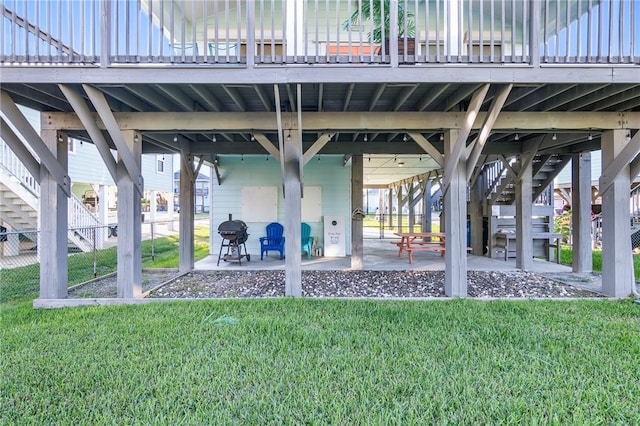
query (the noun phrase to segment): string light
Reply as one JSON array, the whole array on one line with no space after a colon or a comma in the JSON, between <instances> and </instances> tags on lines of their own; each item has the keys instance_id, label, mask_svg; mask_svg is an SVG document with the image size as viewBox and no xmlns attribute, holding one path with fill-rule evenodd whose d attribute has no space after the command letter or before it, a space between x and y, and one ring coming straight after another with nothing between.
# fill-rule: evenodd
<instances>
[{"instance_id":1,"label":"string light","mask_svg":"<svg viewBox=\"0 0 640 426\"><path fill-rule=\"evenodd\" d=\"M368 141L368 137L366 133L365 132L364 138L364 142L367 142Z\"/></svg>"},{"instance_id":2,"label":"string light","mask_svg":"<svg viewBox=\"0 0 640 426\"><path fill-rule=\"evenodd\" d=\"M215 134L213 134L212 139L213 142L217 142L217 138Z\"/></svg>"},{"instance_id":3,"label":"string light","mask_svg":"<svg viewBox=\"0 0 640 426\"><path fill-rule=\"evenodd\" d=\"M405 143L408 139L406 134L404 134L403 139L403 140Z\"/></svg>"},{"instance_id":4,"label":"string light","mask_svg":"<svg viewBox=\"0 0 640 426\"><path fill-rule=\"evenodd\" d=\"M516 141L518 141L520 138L518 133L516 133L514 139Z\"/></svg>"},{"instance_id":5,"label":"string light","mask_svg":"<svg viewBox=\"0 0 640 426\"><path fill-rule=\"evenodd\" d=\"M175 137L174 135L173 141L175 142L179 141L178 140L177 134Z\"/></svg>"},{"instance_id":6,"label":"string light","mask_svg":"<svg viewBox=\"0 0 640 426\"><path fill-rule=\"evenodd\" d=\"M444 136L443 133L441 133L439 138L441 142L442 141L444 140Z\"/></svg>"},{"instance_id":7,"label":"string light","mask_svg":"<svg viewBox=\"0 0 640 426\"><path fill-rule=\"evenodd\" d=\"M553 141L557 140L557 136L555 132L552 137L552 139Z\"/></svg>"},{"instance_id":8,"label":"string light","mask_svg":"<svg viewBox=\"0 0 640 426\"><path fill-rule=\"evenodd\" d=\"M590 133L588 136L588 140L591 140L589 141L593 140L593 135Z\"/></svg>"},{"instance_id":9,"label":"string light","mask_svg":"<svg viewBox=\"0 0 640 426\"><path fill-rule=\"evenodd\" d=\"M290 132L289 132L286 138L288 140L286 141L290 141L291 140L291 136Z\"/></svg>"},{"instance_id":10,"label":"string light","mask_svg":"<svg viewBox=\"0 0 640 426\"><path fill-rule=\"evenodd\" d=\"M251 141L255 141L255 138L253 132L251 135Z\"/></svg>"}]
</instances>

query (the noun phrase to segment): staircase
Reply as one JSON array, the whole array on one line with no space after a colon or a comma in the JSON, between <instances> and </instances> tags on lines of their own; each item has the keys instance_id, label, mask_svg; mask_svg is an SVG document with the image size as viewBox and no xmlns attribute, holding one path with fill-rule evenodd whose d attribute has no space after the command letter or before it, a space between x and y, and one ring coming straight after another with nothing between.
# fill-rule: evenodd
<instances>
[{"instance_id":1,"label":"staircase","mask_svg":"<svg viewBox=\"0 0 640 426\"><path fill-rule=\"evenodd\" d=\"M512 170L513 166L504 162L508 160L503 157L493 162L485 165L482 172L484 184L483 195L489 205L512 205L515 201L515 176ZM540 204L551 205L553 194L548 189L550 184L571 158L571 155L536 155L532 162L532 168L533 178L532 182L533 200Z\"/></svg>"},{"instance_id":2,"label":"staircase","mask_svg":"<svg viewBox=\"0 0 640 426\"><path fill-rule=\"evenodd\" d=\"M19 231L34 230L38 229L39 196L40 192L39 185L20 161L4 142L0 140L0 219L10 226L14 230ZM78 198L72 195L68 201L68 225L70 229L68 233L69 243L74 247L84 252L91 251L94 245L95 228L102 225L97 218L88 210ZM28 238L35 238L36 233L25 233L24 236Z\"/></svg>"}]
</instances>

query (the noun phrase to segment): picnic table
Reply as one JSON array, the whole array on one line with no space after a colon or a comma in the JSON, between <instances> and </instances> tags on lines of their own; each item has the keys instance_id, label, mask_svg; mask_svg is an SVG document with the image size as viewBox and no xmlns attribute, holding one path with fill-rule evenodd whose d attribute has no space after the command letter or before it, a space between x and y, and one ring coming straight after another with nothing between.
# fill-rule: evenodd
<instances>
[{"instance_id":1,"label":"picnic table","mask_svg":"<svg viewBox=\"0 0 640 426\"><path fill-rule=\"evenodd\" d=\"M402 257L403 251L407 251L409 262L411 265L413 261L413 251L431 251L440 252L443 257L445 253L445 233L425 232L398 232L393 234L400 237L400 241L396 241L390 242L399 247L398 257ZM437 241L425 240L428 238L437 238Z\"/></svg>"}]
</instances>

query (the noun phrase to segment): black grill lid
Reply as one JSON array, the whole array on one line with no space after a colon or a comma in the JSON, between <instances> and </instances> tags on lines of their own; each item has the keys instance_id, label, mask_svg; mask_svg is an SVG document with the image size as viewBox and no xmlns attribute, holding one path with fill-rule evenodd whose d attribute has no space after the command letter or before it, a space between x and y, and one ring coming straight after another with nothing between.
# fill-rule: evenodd
<instances>
[{"instance_id":1,"label":"black grill lid","mask_svg":"<svg viewBox=\"0 0 640 426\"><path fill-rule=\"evenodd\" d=\"M246 231L247 227L246 223L240 220L230 220L221 223L218 227L218 232L221 234L234 234L241 233Z\"/></svg>"}]
</instances>

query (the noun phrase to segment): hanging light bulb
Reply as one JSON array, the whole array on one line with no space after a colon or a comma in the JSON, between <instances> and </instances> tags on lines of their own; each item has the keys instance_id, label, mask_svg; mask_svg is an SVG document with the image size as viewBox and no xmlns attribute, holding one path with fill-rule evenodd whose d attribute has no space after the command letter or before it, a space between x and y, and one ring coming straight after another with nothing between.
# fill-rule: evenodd
<instances>
[{"instance_id":1,"label":"hanging light bulb","mask_svg":"<svg viewBox=\"0 0 640 426\"><path fill-rule=\"evenodd\" d=\"M626 136L626 140L627 142L631 140L631 133L632 132L628 131Z\"/></svg>"},{"instance_id":2,"label":"hanging light bulb","mask_svg":"<svg viewBox=\"0 0 640 426\"><path fill-rule=\"evenodd\" d=\"M557 136L555 132L552 136L552 140L554 141L557 140Z\"/></svg>"},{"instance_id":3,"label":"hanging light bulb","mask_svg":"<svg viewBox=\"0 0 640 426\"><path fill-rule=\"evenodd\" d=\"M364 138L364 142L367 142L368 140L368 136L365 132Z\"/></svg>"},{"instance_id":4,"label":"hanging light bulb","mask_svg":"<svg viewBox=\"0 0 640 426\"><path fill-rule=\"evenodd\" d=\"M255 141L255 138L253 133L252 132L250 139L252 140L250 141Z\"/></svg>"},{"instance_id":5,"label":"hanging light bulb","mask_svg":"<svg viewBox=\"0 0 640 426\"><path fill-rule=\"evenodd\" d=\"M286 141L290 141L291 140L291 136L290 132L289 132L286 138L288 140Z\"/></svg>"},{"instance_id":6,"label":"hanging light bulb","mask_svg":"<svg viewBox=\"0 0 640 426\"><path fill-rule=\"evenodd\" d=\"M444 140L444 136L443 133L441 133L439 138L441 142L442 141Z\"/></svg>"},{"instance_id":7,"label":"hanging light bulb","mask_svg":"<svg viewBox=\"0 0 640 426\"><path fill-rule=\"evenodd\" d=\"M317 161L319 162L321 158L319 154L318 157Z\"/></svg>"},{"instance_id":8,"label":"hanging light bulb","mask_svg":"<svg viewBox=\"0 0 640 426\"><path fill-rule=\"evenodd\" d=\"M591 140L589 141L593 140L593 135L590 133L588 136L588 140Z\"/></svg>"},{"instance_id":9,"label":"hanging light bulb","mask_svg":"<svg viewBox=\"0 0 640 426\"><path fill-rule=\"evenodd\" d=\"M369 155L368 158L368 162L371 162L371 155Z\"/></svg>"},{"instance_id":10,"label":"hanging light bulb","mask_svg":"<svg viewBox=\"0 0 640 426\"><path fill-rule=\"evenodd\" d=\"M398 154L394 155L394 162L397 162L397 155Z\"/></svg>"},{"instance_id":11,"label":"hanging light bulb","mask_svg":"<svg viewBox=\"0 0 640 426\"><path fill-rule=\"evenodd\" d=\"M245 156L241 155L241 163L245 162L244 161L244 157Z\"/></svg>"},{"instance_id":12,"label":"hanging light bulb","mask_svg":"<svg viewBox=\"0 0 640 426\"><path fill-rule=\"evenodd\" d=\"M403 140L405 143L408 139L406 134L404 134L403 139Z\"/></svg>"},{"instance_id":13,"label":"hanging light bulb","mask_svg":"<svg viewBox=\"0 0 640 426\"><path fill-rule=\"evenodd\" d=\"M266 160L264 161L268 162L269 160L269 156L266 156Z\"/></svg>"},{"instance_id":14,"label":"hanging light bulb","mask_svg":"<svg viewBox=\"0 0 640 426\"><path fill-rule=\"evenodd\" d=\"M173 141L176 142L178 141L177 134L175 137L174 135Z\"/></svg>"},{"instance_id":15,"label":"hanging light bulb","mask_svg":"<svg viewBox=\"0 0 640 426\"><path fill-rule=\"evenodd\" d=\"M217 138L215 134L213 134L212 140L213 142L217 142Z\"/></svg>"},{"instance_id":16,"label":"hanging light bulb","mask_svg":"<svg viewBox=\"0 0 640 426\"><path fill-rule=\"evenodd\" d=\"M420 154L419 159L419 161L422 161L422 157Z\"/></svg>"},{"instance_id":17,"label":"hanging light bulb","mask_svg":"<svg viewBox=\"0 0 640 426\"><path fill-rule=\"evenodd\" d=\"M516 133L514 139L516 141L518 141L520 138L518 133Z\"/></svg>"}]
</instances>

